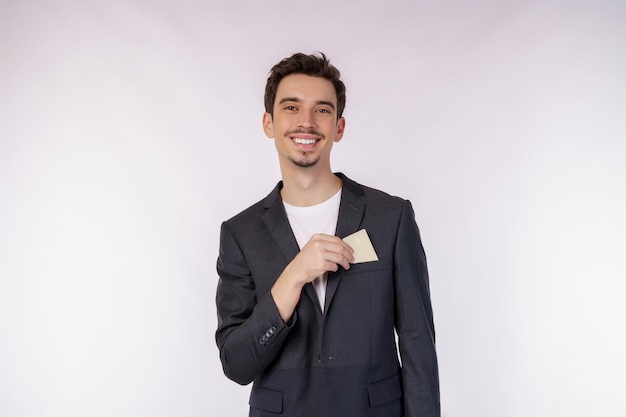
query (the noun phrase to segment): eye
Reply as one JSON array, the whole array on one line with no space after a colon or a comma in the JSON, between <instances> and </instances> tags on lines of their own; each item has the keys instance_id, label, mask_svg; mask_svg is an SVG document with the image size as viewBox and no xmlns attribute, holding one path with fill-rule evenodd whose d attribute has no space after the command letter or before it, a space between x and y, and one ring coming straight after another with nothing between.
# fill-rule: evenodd
<instances>
[{"instance_id":1,"label":"eye","mask_svg":"<svg viewBox=\"0 0 626 417\"><path fill-rule=\"evenodd\" d=\"M295 106L291 105L289 105L285 107L285 110L292 111L293 111L297 110Z\"/></svg>"},{"instance_id":2,"label":"eye","mask_svg":"<svg viewBox=\"0 0 626 417\"><path fill-rule=\"evenodd\" d=\"M318 112L321 113L330 113L332 112L328 109L324 108L322 108L318 109Z\"/></svg>"}]
</instances>

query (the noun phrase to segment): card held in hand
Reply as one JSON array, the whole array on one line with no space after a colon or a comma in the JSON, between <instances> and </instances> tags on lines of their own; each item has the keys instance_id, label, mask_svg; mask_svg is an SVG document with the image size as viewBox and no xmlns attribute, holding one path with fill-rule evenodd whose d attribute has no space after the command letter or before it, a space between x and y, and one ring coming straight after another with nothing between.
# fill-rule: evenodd
<instances>
[{"instance_id":1,"label":"card held in hand","mask_svg":"<svg viewBox=\"0 0 626 417\"><path fill-rule=\"evenodd\" d=\"M365 229L362 229L344 238L343 241L353 248L354 252L354 264L368 262L377 261L379 260L368 235Z\"/></svg>"}]
</instances>

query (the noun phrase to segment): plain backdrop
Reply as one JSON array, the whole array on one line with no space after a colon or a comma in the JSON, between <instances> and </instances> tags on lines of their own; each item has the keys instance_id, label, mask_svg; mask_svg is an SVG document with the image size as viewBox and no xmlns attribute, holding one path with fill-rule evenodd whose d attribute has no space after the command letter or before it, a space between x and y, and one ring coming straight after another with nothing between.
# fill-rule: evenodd
<instances>
[{"instance_id":1,"label":"plain backdrop","mask_svg":"<svg viewBox=\"0 0 626 417\"><path fill-rule=\"evenodd\" d=\"M247 415L248 389L224 378L214 340L217 247L220 223L265 196L280 178L273 143L262 134L263 86L271 66L291 53L324 51L341 71L347 86L346 135L334 148L333 167L360 182L412 200L429 262L440 366L442 408L444 417L626 417L626 302L626 3L616 0L334 1L52 0L0 0L0 414L4 417L183 417Z\"/></svg>"}]
</instances>

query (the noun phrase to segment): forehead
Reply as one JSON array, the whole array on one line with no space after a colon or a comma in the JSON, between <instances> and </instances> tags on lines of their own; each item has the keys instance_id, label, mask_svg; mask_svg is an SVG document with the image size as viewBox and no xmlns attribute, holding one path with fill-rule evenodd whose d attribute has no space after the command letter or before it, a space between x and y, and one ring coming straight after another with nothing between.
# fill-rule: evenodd
<instances>
[{"instance_id":1,"label":"forehead","mask_svg":"<svg viewBox=\"0 0 626 417\"><path fill-rule=\"evenodd\" d=\"M280 82L277 89L275 102L278 103L281 99L288 98L295 98L302 101L329 101L335 104L337 101L336 92L332 82L324 78L300 74L292 74L283 78Z\"/></svg>"}]
</instances>

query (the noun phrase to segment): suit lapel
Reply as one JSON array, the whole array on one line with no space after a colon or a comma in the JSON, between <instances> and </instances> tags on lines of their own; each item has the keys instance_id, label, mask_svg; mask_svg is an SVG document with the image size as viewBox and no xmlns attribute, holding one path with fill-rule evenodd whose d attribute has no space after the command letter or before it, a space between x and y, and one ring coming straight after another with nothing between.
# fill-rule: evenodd
<instances>
[{"instance_id":1,"label":"suit lapel","mask_svg":"<svg viewBox=\"0 0 626 417\"><path fill-rule=\"evenodd\" d=\"M288 220L280 195L280 190L282 187L282 182L264 199L263 206L267 209L263 215L263 219L273 239L288 263L297 255L300 250Z\"/></svg>"},{"instance_id":2,"label":"suit lapel","mask_svg":"<svg viewBox=\"0 0 626 417\"><path fill-rule=\"evenodd\" d=\"M280 190L282 187L282 182L264 199L264 206L266 210L263 216L263 219L273 239L279 248L287 263L291 262L300 251L297 241L294 235L287 217L280 195ZM304 286L304 291L312 300L321 314L321 310L317 296L313 285L310 283Z\"/></svg>"},{"instance_id":3,"label":"suit lapel","mask_svg":"<svg viewBox=\"0 0 626 417\"><path fill-rule=\"evenodd\" d=\"M364 194L360 186L341 174L337 174L343 179L343 187L336 233L338 237L342 238L357 231L361 223L365 208L365 204L360 197Z\"/></svg>"},{"instance_id":4,"label":"suit lapel","mask_svg":"<svg viewBox=\"0 0 626 417\"><path fill-rule=\"evenodd\" d=\"M291 262L300 250L290 225L280 196L281 182L275 188L265 199L262 204L266 209L263 219L273 239L283 255L287 263ZM341 238L358 231L365 209L365 205L361 198L363 191L360 186L340 173L336 174L343 180L343 186L336 231L335 235ZM329 307L340 282L344 270L340 267L338 271L329 273L328 276L324 311L328 311ZM304 288L304 292L311 298L315 305L320 306L313 285L309 283Z\"/></svg>"},{"instance_id":5,"label":"suit lapel","mask_svg":"<svg viewBox=\"0 0 626 417\"><path fill-rule=\"evenodd\" d=\"M365 209L365 204L360 198L363 194L362 188L357 184L346 177L342 174L337 174L343 181L343 186L336 232L336 236L343 238L359 230ZM328 276L324 311L327 312L329 307L343 275L344 269L340 267L338 271L333 273L329 273Z\"/></svg>"}]
</instances>

